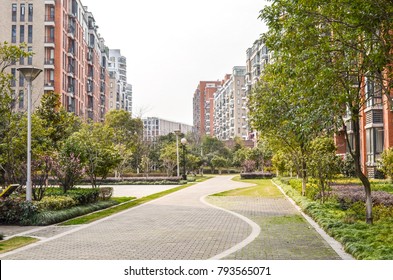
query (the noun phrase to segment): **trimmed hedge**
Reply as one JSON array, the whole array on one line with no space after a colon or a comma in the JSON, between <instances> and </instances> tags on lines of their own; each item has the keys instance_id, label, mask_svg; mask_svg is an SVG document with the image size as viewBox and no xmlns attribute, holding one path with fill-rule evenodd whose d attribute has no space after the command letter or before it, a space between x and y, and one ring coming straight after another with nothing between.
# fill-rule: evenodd
<instances>
[{"instance_id":1,"label":"trimmed hedge","mask_svg":"<svg viewBox=\"0 0 393 280\"><path fill-rule=\"evenodd\" d=\"M252 172L251 172L247 173L240 173L241 179L271 179L276 176L275 175L271 173Z\"/></svg>"},{"instance_id":2,"label":"trimmed hedge","mask_svg":"<svg viewBox=\"0 0 393 280\"><path fill-rule=\"evenodd\" d=\"M65 194L61 188L47 188L45 192L46 197L47 196L66 196L71 197L75 202L76 200L77 205L86 205L91 203L95 203L99 200L99 196L100 192L98 188L78 188L70 189Z\"/></svg>"}]
</instances>

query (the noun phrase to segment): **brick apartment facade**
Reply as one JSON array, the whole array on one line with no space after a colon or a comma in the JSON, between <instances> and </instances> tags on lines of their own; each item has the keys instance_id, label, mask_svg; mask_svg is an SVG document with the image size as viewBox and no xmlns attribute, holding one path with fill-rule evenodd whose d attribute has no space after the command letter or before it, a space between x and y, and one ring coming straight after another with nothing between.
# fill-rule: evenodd
<instances>
[{"instance_id":1,"label":"brick apartment facade","mask_svg":"<svg viewBox=\"0 0 393 280\"><path fill-rule=\"evenodd\" d=\"M35 52L33 57L19 61L14 65L10 67L10 72L15 78L12 85L16 101L16 110L25 111L27 107L26 88L22 77L16 70L19 66L30 65L44 70L33 83L33 108L39 105L39 101L43 93L53 91L60 93L62 104L68 112L73 112L84 120L103 121L105 114L108 110L109 100L110 79L108 70L109 50L104 41L98 34L93 14L83 4L81 0L0 0L0 8L2 15L0 22L0 42L6 41L13 44L25 43L29 51Z\"/></svg>"},{"instance_id":2,"label":"brick apartment facade","mask_svg":"<svg viewBox=\"0 0 393 280\"><path fill-rule=\"evenodd\" d=\"M197 133L202 136L207 135L213 136L212 134L214 130L214 121L213 117L214 103L214 94L217 90L217 88L221 85L221 81L200 81L194 94L193 99L193 126Z\"/></svg>"}]
</instances>

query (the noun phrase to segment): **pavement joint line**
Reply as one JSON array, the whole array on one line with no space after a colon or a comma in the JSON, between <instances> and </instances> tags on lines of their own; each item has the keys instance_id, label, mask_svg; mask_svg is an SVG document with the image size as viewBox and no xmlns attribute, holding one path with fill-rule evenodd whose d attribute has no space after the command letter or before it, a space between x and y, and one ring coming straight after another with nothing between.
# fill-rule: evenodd
<instances>
[{"instance_id":1,"label":"pavement joint line","mask_svg":"<svg viewBox=\"0 0 393 280\"><path fill-rule=\"evenodd\" d=\"M270 181L283 193L287 200L291 202L294 206L307 221L321 236L331 247L343 260L355 260L355 258L346 252L345 252L341 243L340 243L325 232L312 218L303 212L301 208L297 205L295 201L287 195L281 187L272 180Z\"/></svg>"},{"instance_id":2,"label":"pavement joint line","mask_svg":"<svg viewBox=\"0 0 393 280\"><path fill-rule=\"evenodd\" d=\"M255 223L255 222L248 218L238 213L210 204L206 200L207 197L212 195L216 193L214 192L212 193L204 196L200 198L200 201L204 204L210 207L226 212L235 216L239 218L247 223L251 226L252 230L251 234L245 239L241 242L235 245L221 253L209 258L209 260L218 260L228 256L233 253L245 247L256 239L259 235L261 231L261 229L258 224ZM253 185L255 186L255 184L248 184L248 185L243 188L245 188L249 187ZM232 181L233 183L233 177L229 178L228 181Z\"/></svg>"},{"instance_id":3,"label":"pavement joint line","mask_svg":"<svg viewBox=\"0 0 393 280\"><path fill-rule=\"evenodd\" d=\"M209 260L218 260L228 256L233 253L245 247L256 239L259 235L261 231L261 229L256 223L244 216L232 211L213 205L206 202L205 198L209 196L210 195L206 195L200 198L201 202L210 207L226 212L235 216L239 218L247 223L251 226L252 230L251 234L245 239L241 242L235 245L221 253L209 258Z\"/></svg>"}]
</instances>

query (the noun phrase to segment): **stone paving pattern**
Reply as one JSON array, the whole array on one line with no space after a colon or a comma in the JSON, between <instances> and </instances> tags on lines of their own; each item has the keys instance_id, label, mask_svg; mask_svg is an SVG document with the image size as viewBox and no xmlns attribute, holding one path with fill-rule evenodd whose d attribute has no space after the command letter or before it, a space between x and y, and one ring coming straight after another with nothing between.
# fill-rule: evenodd
<instances>
[{"instance_id":1,"label":"stone paving pattern","mask_svg":"<svg viewBox=\"0 0 393 280\"><path fill-rule=\"evenodd\" d=\"M242 249L225 258L226 259L238 259L249 260L253 259L270 260L294 260L298 259L305 260L311 260L326 259L331 260L340 258L334 250L330 246L307 222L298 212L289 201L284 198L270 198L238 196L234 197L211 196L207 198L208 202L223 208L236 212L249 218L258 224L261 229L260 235L251 243Z\"/></svg>"},{"instance_id":2,"label":"stone paving pattern","mask_svg":"<svg viewBox=\"0 0 393 280\"><path fill-rule=\"evenodd\" d=\"M207 259L228 249L247 238L251 232L250 226L245 222L229 213L208 206L199 200L202 196L248 185L231 181L229 176L212 179L154 201L137 208L131 209L82 229L56 239L41 243L26 250L4 257L0 255L0 259L54 259L58 260L69 259L75 260L80 259L96 260L101 259L115 260L126 259L156 259L160 260L171 259ZM45 238L36 231L35 236ZM48 233L44 230L43 235Z\"/></svg>"},{"instance_id":3,"label":"stone paving pattern","mask_svg":"<svg viewBox=\"0 0 393 280\"><path fill-rule=\"evenodd\" d=\"M209 259L231 248L246 239L252 230L249 224L232 214L205 204L200 199L204 196L251 185L230 180L231 176L219 176L151 202L88 225L66 227L54 226L40 228L25 235L39 237L41 241L9 254L0 255L0 259L49 260L79 260L135 260L139 259L172 260L179 259L186 260ZM337 255L321 237L303 219L289 202L284 198L237 197L208 197L206 201L246 216L261 226L261 234L251 243L242 249L226 257L228 259L339 259Z\"/></svg>"}]
</instances>

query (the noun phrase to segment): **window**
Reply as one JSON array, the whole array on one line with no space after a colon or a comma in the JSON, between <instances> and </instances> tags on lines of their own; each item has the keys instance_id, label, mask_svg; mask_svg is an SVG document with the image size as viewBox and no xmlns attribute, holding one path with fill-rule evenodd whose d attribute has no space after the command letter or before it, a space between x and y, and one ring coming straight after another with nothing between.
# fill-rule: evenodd
<instances>
[{"instance_id":1,"label":"window","mask_svg":"<svg viewBox=\"0 0 393 280\"><path fill-rule=\"evenodd\" d=\"M20 72L19 75L19 86L22 87L24 86L24 78L22 74Z\"/></svg>"},{"instance_id":2,"label":"window","mask_svg":"<svg viewBox=\"0 0 393 280\"><path fill-rule=\"evenodd\" d=\"M28 43L32 43L33 41L33 27L34 26L30 25L28 27Z\"/></svg>"},{"instance_id":3,"label":"window","mask_svg":"<svg viewBox=\"0 0 393 280\"><path fill-rule=\"evenodd\" d=\"M15 87L16 85L16 70L15 68L11 68L11 72L12 78L11 83L11 87Z\"/></svg>"},{"instance_id":4,"label":"window","mask_svg":"<svg viewBox=\"0 0 393 280\"><path fill-rule=\"evenodd\" d=\"M33 4L28 4L28 21L31 22L33 21Z\"/></svg>"},{"instance_id":5,"label":"window","mask_svg":"<svg viewBox=\"0 0 393 280\"><path fill-rule=\"evenodd\" d=\"M22 25L20 27L20 43L23 43L25 40L25 27L26 26Z\"/></svg>"},{"instance_id":6,"label":"window","mask_svg":"<svg viewBox=\"0 0 393 280\"><path fill-rule=\"evenodd\" d=\"M33 63L33 58L34 57L30 56L28 58L28 65L32 65ZM28 52L32 52L32 47L28 47Z\"/></svg>"},{"instance_id":7,"label":"window","mask_svg":"<svg viewBox=\"0 0 393 280\"><path fill-rule=\"evenodd\" d=\"M23 54L20 58L19 63L20 65L24 65L24 58Z\"/></svg>"},{"instance_id":8,"label":"window","mask_svg":"<svg viewBox=\"0 0 393 280\"><path fill-rule=\"evenodd\" d=\"M20 4L20 20L21 22L25 21L25 4Z\"/></svg>"},{"instance_id":9,"label":"window","mask_svg":"<svg viewBox=\"0 0 393 280\"><path fill-rule=\"evenodd\" d=\"M19 92L19 99L18 97L19 101L19 109L23 109L24 107L24 92L25 91L21 90Z\"/></svg>"},{"instance_id":10,"label":"window","mask_svg":"<svg viewBox=\"0 0 393 280\"><path fill-rule=\"evenodd\" d=\"M12 4L12 21L15 22L17 21L17 4Z\"/></svg>"},{"instance_id":11,"label":"window","mask_svg":"<svg viewBox=\"0 0 393 280\"><path fill-rule=\"evenodd\" d=\"M11 93L11 98L12 96L11 103L11 109L14 110L16 105L15 103L16 101L15 90L12 90Z\"/></svg>"},{"instance_id":12,"label":"window","mask_svg":"<svg viewBox=\"0 0 393 280\"><path fill-rule=\"evenodd\" d=\"M12 37L11 41L12 43L16 43L16 25L12 25Z\"/></svg>"}]
</instances>

